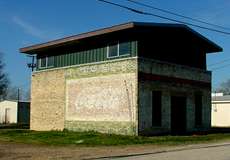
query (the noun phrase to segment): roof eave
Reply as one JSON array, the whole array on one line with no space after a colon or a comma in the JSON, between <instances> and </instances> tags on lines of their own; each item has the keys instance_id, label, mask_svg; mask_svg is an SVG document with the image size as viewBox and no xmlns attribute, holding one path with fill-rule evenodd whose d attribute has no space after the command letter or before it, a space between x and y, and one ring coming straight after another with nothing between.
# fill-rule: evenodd
<instances>
[{"instance_id":1,"label":"roof eave","mask_svg":"<svg viewBox=\"0 0 230 160\"><path fill-rule=\"evenodd\" d=\"M185 28L200 38L209 44L210 48L208 50L207 48L207 53L211 53L222 52L223 50L224 49L212 41L205 37L203 35L196 31L186 25L182 24Z\"/></svg>"},{"instance_id":2,"label":"roof eave","mask_svg":"<svg viewBox=\"0 0 230 160\"><path fill-rule=\"evenodd\" d=\"M138 22L130 22L126 23L109 27L100 29L93 31L80 34L63 38L47 42L22 48L21 48L18 50L22 53L31 54L36 54L36 52L44 50L56 46L54 47L65 45L73 42L77 42L79 40L86 38L97 36L110 33L112 32L119 31L132 28L136 26L150 26L175 27L179 27L187 29L188 31L192 33L196 36L201 39L208 44L208 47L206 49L206 53L210 53L219 52L223 51L223 49L215 43L205 37L199 33L192 29L186 25L182 24L168 24L156 23Z\"/></svg>"},{"instance_id":3,"label":"roof eave","mask_svg":"<svg viewBox=\"0 0 230 160\"><path fill-rule=\"evenodd\" d=\"M51 41L48 42L35 45L28 46L28 47L21 48L18 50L22 53L31 54L36 54L33 52L35 52L42 49L52 47L50 46L58 45L62 45L62 44L71 42L79 40L85 38L87 38L100 35L109 33L126 29L133 28L135 24L134 22L129 22L124 24L118 25L117 25L110 27L100 29L84 33L76 35L63 38Z\"/></svg>"}]
</instances>

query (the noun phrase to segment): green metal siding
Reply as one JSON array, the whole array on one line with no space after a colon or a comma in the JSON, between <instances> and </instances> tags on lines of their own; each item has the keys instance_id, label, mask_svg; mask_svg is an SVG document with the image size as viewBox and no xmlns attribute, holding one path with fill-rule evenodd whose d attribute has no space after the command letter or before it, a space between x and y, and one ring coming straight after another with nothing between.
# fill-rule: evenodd
<instances>
[{"instance_id":1,"label":"green metal siding","mask_svg":"<svg viewBox=\"0 0 230 160\"><path fill-rule=\"evenodd\" d=\"M104 61L108 60L125 58L129 57L133 57L137 56L137 41L131 41L133 42L128 42L131 46L130 54L128 55L118 57L108 58L107 55L107 46L100 48L93 49L82 51L71 53L69 53L57 55L54 56L54 65L53 67L49 67L49 69L51 68L55 68L67 66L82 64L89 63ZM39 68L39 66L38 65L37 70L43 70L48 68ZM39 64L39 61L41 57L38 56L37 58L38 62L37 64Z\"/></svg>"}]
</instances>

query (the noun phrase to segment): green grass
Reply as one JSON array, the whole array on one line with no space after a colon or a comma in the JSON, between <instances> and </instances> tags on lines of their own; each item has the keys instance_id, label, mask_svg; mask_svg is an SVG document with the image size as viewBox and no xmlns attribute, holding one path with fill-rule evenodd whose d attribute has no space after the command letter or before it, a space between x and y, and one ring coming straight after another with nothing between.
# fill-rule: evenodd
<instances>
[{"instance_id":1,"label":"green grass","mask_svg":"<svg viewBox=\"0 0 230 160\"><path fill-rule=\"evenodd\" d=\"M156 137L128 136L114 135L104 134L93 132L84 132L80 133L78 132L62 131L64 132L56 131L45 131L39 132L41 131L19 130L14 130L12 129L8 130L0 130L0 141L5 142L10 142L30 144L56 145L71 145L94 146L104 146L127 145L143 144L164 145L179 145L188 144L201 143L214 142L222 140L230 140L230 133L226 133L212 134L204 135L182 136L154 136Z\"/></svg>"}]
</instances>

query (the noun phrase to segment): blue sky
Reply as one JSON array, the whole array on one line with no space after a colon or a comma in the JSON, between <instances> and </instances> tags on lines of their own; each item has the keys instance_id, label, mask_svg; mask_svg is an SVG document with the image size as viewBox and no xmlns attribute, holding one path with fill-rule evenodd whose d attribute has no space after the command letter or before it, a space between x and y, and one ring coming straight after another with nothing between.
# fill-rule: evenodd
<instances>
[{"instance_id":1,"label":"blue sky","mask_svg":"<svg viewBox=\"0 0 230 160\"><path fill-rule=\"evenodd\" d=\"M153 22L170 22L157 18L140 15L126 11L116 7L101 3L96 0L70 0L66 1L48 0L41 0L37 1L33 0L0 0L0 52L4 52L4 60L6 64L6 71L9 75L12 84L26 89L30 84L30 71L26 65L30 59L23 54L19 53L18 49L25 46L38 43L44 42L55 39L96 29L130 21ZM140 1L158 7L203 20L208 22L225 26L230 28L230 18L229 14L230 2L229 0L205 0L199 1L171 0L138 0ZM230 35L226 35L192 27L194 29L216 43L223 47L224 52L217 54L211 54L207 56L207 63L210 64L221 61L225 59L230 59ZM230 65L229 66L213 72L213 86L216 87L223 81L230 78ZM173 18L175 17L151 10L144 8L142 9ZM113 0L113 2L130 5L124 0ZM230 64L229 60L227 62L213 67L219 67ZM129 6L141 8L139 6L131 5ZM225 30L229 32L230 30Z\"/></svg>"}]
</instances>

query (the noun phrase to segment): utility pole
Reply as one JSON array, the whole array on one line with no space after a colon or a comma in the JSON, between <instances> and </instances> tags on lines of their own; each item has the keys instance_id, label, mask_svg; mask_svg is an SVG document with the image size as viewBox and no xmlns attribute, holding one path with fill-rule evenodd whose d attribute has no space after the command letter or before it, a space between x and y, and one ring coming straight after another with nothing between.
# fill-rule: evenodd
<instances>
[{"instance_id":1,"label":"utility pole","mask_svg":"<svg viewBox=\"0 0 230 160\"><path fill-rule=\"evenodd\" d=\"M20 99L20 88L18 88L17 93L18 97L17 101L18 100L19 103Z\"/></svg>"}]
</instances>

